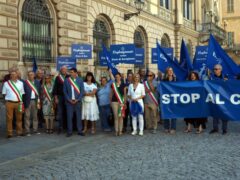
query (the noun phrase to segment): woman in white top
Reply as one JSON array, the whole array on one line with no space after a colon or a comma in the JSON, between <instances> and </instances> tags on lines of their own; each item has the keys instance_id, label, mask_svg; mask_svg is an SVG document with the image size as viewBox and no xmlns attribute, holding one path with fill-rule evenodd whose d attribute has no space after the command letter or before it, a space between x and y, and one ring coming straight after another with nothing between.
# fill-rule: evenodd
<instances>
[{"instance_id":1,"label":"woman in white top","mask_svg":"<svg viewBox=\"0 0 240 180\"><path fill-rule=\"evenodd\" d=\"M82 109L82 119L84 122L84 128L83 133L86 134L88 125L88 121L91 121L92 123L92 134L94 134L96 130L96 122L99 118L99 112L98 108L95 93L96 95L97 89L96 82L94 77L92 73L91 72L87 72L86 77L84 83L84 95Z\"/></svg>"},{"instance_id":2,"label":"woman in white top","mask_svg":"<svg viewBox=\"0 0 240 180\"><path fill-rule=\"evenodd\" d=\"M135 102L139 103L139 104L141 107L141 112L139 112L136 116L132 114L132 119L133 130L132 135L136 135L137 133L137 117L139 121L139 130L140 128L139 135L143 135L144 122L143 118L144 106L143 99L145 96L145 89L143 84L141 83L140 82L140 78L139 74L135 74L133 77L133 83L129 85L128 90L128 97L130 101L130 106L131 108L131 104ZM132 113L132 111L130 112Z\"/></svg>"}]
</instances>

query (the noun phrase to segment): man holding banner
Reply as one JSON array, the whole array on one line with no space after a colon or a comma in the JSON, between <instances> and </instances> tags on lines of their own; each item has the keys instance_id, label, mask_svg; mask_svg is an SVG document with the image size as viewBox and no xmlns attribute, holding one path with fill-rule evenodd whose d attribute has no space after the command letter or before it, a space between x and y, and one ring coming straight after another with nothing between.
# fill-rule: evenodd
<instances>
[{"instance_id":1,"label":"man holding banner","mask_svg":"<svg viewBox=\"0 0 240 180\"><path fill-rule=\"evenodd\" d=\"M217 118L213 118L213 128L210 132L210 134L217 133L218 131L218 126L220 119L222 122L222 133L224 136L227 132L227 128L228 120ZM222 80L220 81L228 80L223 76L222 71L222 66L220 64L216 64L214 67L214 73L211 78L211 80Z\"/></svg>"},{"instance_id":2,"label":"man holding banner","mask_svg":"<svg viewBox=\"0 0 240 180\"><path fill-rule=\"evenodd\" d=\"M65 79L63 89L65 100L67 111L67 137L68 137L72 136L73 122L72 124L73 119L73 115L75 111L76 113L77 127L78 131L78 135L84 136L84 134L82 132L81 111L82 107L82 99L84 92L84 88L82 79L79 78L77 73L77 69L75 68L71 68L70 71L70 77L69 77Z\"/></svg>"}]
</instances>

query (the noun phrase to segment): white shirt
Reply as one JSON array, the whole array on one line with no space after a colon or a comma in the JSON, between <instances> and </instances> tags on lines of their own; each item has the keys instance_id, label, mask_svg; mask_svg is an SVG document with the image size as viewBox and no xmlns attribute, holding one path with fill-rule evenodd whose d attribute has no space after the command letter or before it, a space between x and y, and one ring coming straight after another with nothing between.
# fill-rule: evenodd
<instances>
[{"instance_id":1,"label":"white shirt","mask_svg":"<svg viewBox=\"0 0 240 180\"><path fill-rule=\"evenodd\" d=\"M9 85L8 82L5 82L3 86L2 93L4 96L5 94L5 100L14 101L19 101L16 94L13 91ZM16 82L11 81L14 83L21 94L21 95L25 94L23 83L21 81L17 80Z\"/></svg>"},{"instance_id":2,"label":"white shirt","mask_svg":"<svg viewBox=\"0 0 240 180\"><path fill-rule=\"evenodd\" d=\"M138 98L142 96L145 96L145 89L143 84L142 83L138 83L137 87L136 88L134 92L134 89L133 84L130 84L128 88L128 96L131 96L132 99L134 99ZM143 99L139 99L138 101L141 105L143 108Z\"/></svg>"},{"instance_id":3,"label":"white shirt","mask_svg":"<svg viewBox=\"0 0 240 180\"><path fill-rule=\"evenodd\" d=\"M84 83L84 91L88 93L94 91L92 90L97 89L97 87L94 83L88 84L85 82Z\"/></svg>"},{"instance_id":4,"label":"white shirt","mask_svg":"<svg viewBox=\"0 0 240 180\"><path fill-rule=\"evenodd\" d=\"M32 89L31 94L31 99L35 99L36 97L35 93ZM33 84L35 83L33 82L32 82ZM30 81L30 80L29 79L29 81Z\"/></svg>"}]
</instances>

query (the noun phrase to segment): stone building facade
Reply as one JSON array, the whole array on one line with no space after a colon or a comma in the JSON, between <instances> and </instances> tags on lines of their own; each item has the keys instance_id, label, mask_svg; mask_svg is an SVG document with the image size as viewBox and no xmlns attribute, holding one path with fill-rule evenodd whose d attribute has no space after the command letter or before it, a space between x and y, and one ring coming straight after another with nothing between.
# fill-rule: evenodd
<instances>
[{"instance_id":1,"label":"stone building facade","mask_svg":"<svg viewBox=\"0 0 240 180\"><path fill-rule=\"evenodd\" d=\"M203 1L183 0L156 0L146 1L144 8L139 16L135 16L128 20L124 20L124 14L136 12L133 0L34 0L0 0L0 76L6 73L9 67L18 66L23 72L32 67L32 57L36 58L38 66L49 70L54 71L56 67L55 58L58 56L69 56L71 53L71 45L74 43L87 43L93 45L93 58L89 60L78 60L77 68L83 72L92 71L99 75L105 69L99 66L98 59L98 53L101 49L100 44L104 43L108 47L112 44L122 44L133 43L137 46L145 49L145 66L156 72L158 67L154 64L151 64L151 48L156 47L156 38L164 46L174 48L175 57L179 57L182 37L188 45L191 55L193 55L195 50L195 46L199 45L199 36L198 27L202 22L203 14L202 7ZM121 72L126 73L128 69L138 68L133 65L124 65L119 65Z\"/></svg>"}]
</instances>

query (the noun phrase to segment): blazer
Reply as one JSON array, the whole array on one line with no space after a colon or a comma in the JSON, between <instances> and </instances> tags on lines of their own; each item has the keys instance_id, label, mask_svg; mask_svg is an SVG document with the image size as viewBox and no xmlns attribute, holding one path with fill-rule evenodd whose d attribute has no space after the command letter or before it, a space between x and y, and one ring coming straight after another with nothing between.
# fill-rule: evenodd
<instances>
[{"instance_id":1,"label":"blazer","mask_svg":"<svg viewBox=\"0 0 240 180\"><path fill-rule=\"evenodd\" d=\"M70 102L72 99L72 86L69 81L67 77L64 82L63 89L65 100L66 102ZM81 78L77 77L75 82L77 83L77 84L80 88L80 94L79 94L74 90L75 99L78 101L81 101L83 97L84 93L84 87L83 82Z\"/></svg>"},{"instance_id":2,"label":"blazer","mask_svg":"<svg viewBox=\"0 0 240 180\"><path fill-rule=\"evenodd\" d=\"M30 88L26 81L23 82L24 86L25 96L24 94L23 99L24 107L27 108L28 108L30 104L31 98L32 89ZM40 97L41 90L40 92L41 87L40 82L38 80L34 80L34 84L36 87L39 94ZM36 100L39 98L36 94Z\"/></svg>"}]
</instances>

